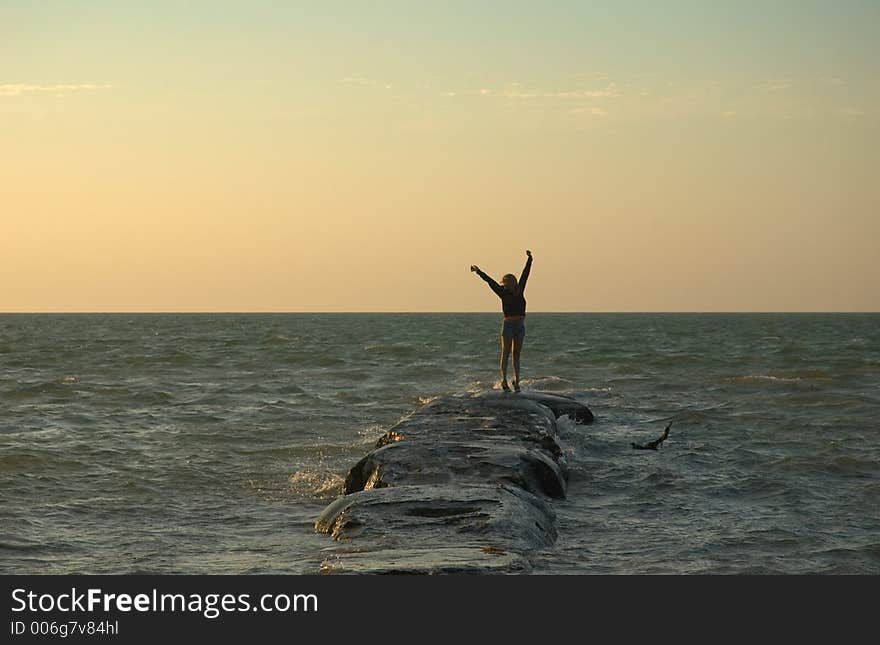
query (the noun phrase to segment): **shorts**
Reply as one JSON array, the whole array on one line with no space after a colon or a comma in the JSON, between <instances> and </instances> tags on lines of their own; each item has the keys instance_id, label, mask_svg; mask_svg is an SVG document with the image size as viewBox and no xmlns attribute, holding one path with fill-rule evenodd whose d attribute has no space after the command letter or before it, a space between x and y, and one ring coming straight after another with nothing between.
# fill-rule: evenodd
<instances>
[{"instance_id":1,"label":"shorts","mask_svg":"<svg viewBox=\"0 0 880 645\"><path fill-rule=\"evenodd\" d=\"M503 338L510 338L514 340L522 340L525 335L525 320L504 320L503 323L501 333Z\"/></svg>"}]
</instances>

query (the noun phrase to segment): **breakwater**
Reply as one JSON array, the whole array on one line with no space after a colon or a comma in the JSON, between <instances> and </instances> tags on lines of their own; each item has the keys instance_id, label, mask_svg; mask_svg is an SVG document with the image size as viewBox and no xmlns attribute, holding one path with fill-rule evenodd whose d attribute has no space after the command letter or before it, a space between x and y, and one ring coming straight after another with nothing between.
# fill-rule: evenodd
<instances>
[{"instance_id":1,"label":"breakwater","mask_svg":"<svg viewBox=\"0 0 880 645\"><path fill-rule=\"evenodd\" d=\"M394 425L377 442L376 447L351 468L346 478L343 495L328 505L315 522L315 530L334 538L320 569L326 573L504 573L527 572L530 568L530 554L556 541L555 516L551 500L566 496L568 473L562 448L558 441L557 418L566 415L580 425L594 421L590 409L569 397L548 393L515 393L490 392L474 396L447 396L431 401Z\"/></svg>"}]
</instances>

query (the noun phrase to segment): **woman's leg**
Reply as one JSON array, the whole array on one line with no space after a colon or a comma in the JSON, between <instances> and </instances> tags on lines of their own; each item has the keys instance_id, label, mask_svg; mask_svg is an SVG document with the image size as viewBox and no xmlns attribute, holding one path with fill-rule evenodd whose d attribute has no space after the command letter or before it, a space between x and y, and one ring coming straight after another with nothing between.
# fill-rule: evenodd
<instances>
[{"instance_id":1,"label":"woman's leg","mask_svg":"<svg viewBox=\"0 0 880 645\"><path fill-rule=\"evenodd\" d=\"M502 380L502 389L509 390L507 382L507 374L508 362L511 351L512 341L513 340L511 336L506 336L502 335L502 348L500 364Z\"/></svg>"},{"instance_id":2,"label":"woman's leg","mask_svg":"<svg viewBox=\"0 0 880 645\"><path fill-rule=\"evenodd\" d=\"M515 375L514 388L515 390L519 391L520 387L519 385L520 381L520 356L524 341L524 335L523 335L513 339L513 359Z\"/></svg>"}]
</instances>

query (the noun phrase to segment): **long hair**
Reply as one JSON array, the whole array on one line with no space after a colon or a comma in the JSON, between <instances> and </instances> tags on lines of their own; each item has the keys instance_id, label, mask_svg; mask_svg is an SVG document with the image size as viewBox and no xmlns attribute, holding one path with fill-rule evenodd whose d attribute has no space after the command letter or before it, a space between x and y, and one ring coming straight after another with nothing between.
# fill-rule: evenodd
<instances>
[{"instance_id":1,"label":"long hair","mask_svg":"<svg viewBox=\"0 0 880 645\"><path fill-rule=\"evenodd\" d=\"M509 291L513 293L519 293L520 289L515 275L507 273L502 278L502 285Z\"/></svg>"}]
</instances>

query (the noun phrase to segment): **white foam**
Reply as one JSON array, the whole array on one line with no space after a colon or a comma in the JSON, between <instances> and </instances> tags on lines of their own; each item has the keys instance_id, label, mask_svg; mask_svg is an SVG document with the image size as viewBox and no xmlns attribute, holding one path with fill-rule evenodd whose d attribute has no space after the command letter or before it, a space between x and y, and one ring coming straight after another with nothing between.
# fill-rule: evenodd
<instances>
[{"instance_id":1,"label":"white foam","mask_svg":"<svg viewBox=\"0 0 880 645\"><path fill-rule=\"evenodd\" d=\"M795 382L803 380L799 377L780 377L771 375L760 374L756 375L749 375L734 377L728 380L737 381L767 381L790 382Z\"/></svg>"},{"instance_id":2,"label":"white foam","mask_svg":"<svg viewBox=\"0 0 880 645\"><path fill-rule=\"evenodd\" d=\"M557 391L565 392L571 390L572 382L567 379L553 375L540 376L529 378L525 378L520 381L521 386L534 390L539 391L551 389Z\"/></svg>"},{"instance_id":3,"label":"white foam","mask_svg":"<svg viewBox=\"0 0 880 645\"><path fill-rule=\"evenodd\" d=\"M327 497L333 497L341 494L345 480L339 475L335 473L330 473L307 470L295 472L289 476L289 482L296 492L306 495L322 498Z\"/></svg>"}]
</instances>

